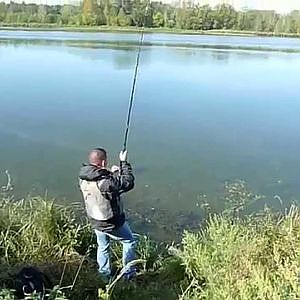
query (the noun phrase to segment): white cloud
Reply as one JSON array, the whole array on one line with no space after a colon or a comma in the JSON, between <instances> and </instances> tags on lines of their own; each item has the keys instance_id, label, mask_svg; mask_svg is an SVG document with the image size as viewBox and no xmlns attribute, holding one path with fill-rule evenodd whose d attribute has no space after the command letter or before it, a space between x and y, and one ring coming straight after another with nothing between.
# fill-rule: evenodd
<instances>
[{"instance_id":1,"label":"white cloud","mask_svg":"<svg viewBox=\"0 0 300 300\"><path fill-rule=\"evenodd\" d=\"M261 9L274 9L282 13L286 13L292 10L299 9L300 9L300 0L260 0L258 8Z\"/></svg>"},{"instance_id":2,"label":"white cloud","mask_svg":"<svg viewBox=\"0 0 300 300\"><path fill-rule=\"evenodd\" d=\"M300 0L198 0L199 3L208 2L211 6L215 6L216 4L224 2L227 3L233 4L236 9L241 9L245 7L264 10L275 10L281 13L286 13L296 9L300 10Z\"/></svg>"}]
</instances>

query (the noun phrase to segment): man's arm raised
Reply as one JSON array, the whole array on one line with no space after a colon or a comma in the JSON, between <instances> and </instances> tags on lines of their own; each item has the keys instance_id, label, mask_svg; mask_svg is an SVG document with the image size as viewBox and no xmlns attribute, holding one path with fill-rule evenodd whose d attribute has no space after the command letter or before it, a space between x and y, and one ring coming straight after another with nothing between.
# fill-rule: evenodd
<instances>
[{"instance_id":1,"label":"man's arm raised","mask_svg":"<svg viewBox=\"0 0 300 300\"><path fill-rule=\"evenodd\" d=\"M134 183L135 179L133 173L131 165L127 161L127 151L121 151L119 156L120 160L120 173L117 178L118 178L119 185L119 189L120 193L128 192L134 188Z\"/></svg>"}]
</instances>

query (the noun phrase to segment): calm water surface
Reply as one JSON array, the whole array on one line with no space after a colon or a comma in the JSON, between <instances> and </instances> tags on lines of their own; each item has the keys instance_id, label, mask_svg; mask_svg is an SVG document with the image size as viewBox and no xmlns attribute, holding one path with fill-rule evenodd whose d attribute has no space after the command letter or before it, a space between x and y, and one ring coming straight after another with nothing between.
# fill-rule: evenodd
<instances>
[{"instance_id":1,"label":"calm water surface","mask_svg":"<svg viewBox=\"0 0 300 300\"><path fill-rule=\"evenodd\" d=\"M136 168L137 182L136 190L127 197L132 208L137 204L147 207L164 208L171 212L186 211L197 211L198 196L205 193L215 207L221 208L223 204L219 199L225 181L240 179L246 180L253 191L264 194L276 206L274 196L278 195L287 201L300 198L300 87L300 39L223 37L153 34L147 34L141 62L129 147L130 158ZM86 153L90 147L101 146L108 148L111 163L115 163L121 146L129 94L136 54L137 34L0 31L0 168L10 170L18 195L45 193L72 201L80 200L76 177L81 163L85 161Z\"/></svg>"}]
</instances>

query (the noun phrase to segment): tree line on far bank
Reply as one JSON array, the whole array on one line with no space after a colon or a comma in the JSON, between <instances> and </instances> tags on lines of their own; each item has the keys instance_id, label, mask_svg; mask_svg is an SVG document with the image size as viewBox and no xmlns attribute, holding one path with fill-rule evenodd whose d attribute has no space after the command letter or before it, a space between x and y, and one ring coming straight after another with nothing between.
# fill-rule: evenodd
<instances>
[{"instance_id":1,"label":"tree line on far bank","mask_svg":"<svg viewBox=\"0 0 300 300\"><path fill-rule=\"evenodd\" d=\"M7 4L3 2L0 3L0 24L9 24L27 26L34 26L34 24L45 24L61 26L99 26L104 25L125 27L134 26L152 28L166 28L184 30L230 30L263 32L268 32L278 34L300 34L300 11L293 11L287 15L281 15L273 11L261 11L257 10L237 11L231 6L223 4L213 8L208 5L200 6L185 2L181 8L159 2L151 2L147 0L84 0L82 4L77 6L73 5L42 5L11 2Z\"/></svg>"}]
</instances>

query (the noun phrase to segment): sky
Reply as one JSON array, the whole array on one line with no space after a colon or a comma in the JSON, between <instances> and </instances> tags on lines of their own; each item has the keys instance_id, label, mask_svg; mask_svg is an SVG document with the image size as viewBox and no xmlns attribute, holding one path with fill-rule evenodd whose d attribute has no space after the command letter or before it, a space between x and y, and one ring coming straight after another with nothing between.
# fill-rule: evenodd
<instances>
[{"instance_id":1,"label":"sky","mask_svg":"<svg viewBox=\"0 0 300 300\"><path fill-rule=\"evenodd\" d=\"M214 6L221 2L226 2L232 4L237 9L241 9L246 7L264 10L275 10L280 13L287 13L293 10L300 10L300 0L195 0L193 1L205 4L207 3ZM24 0L26 4L27 3L31 3L52 4L73 4L81 0ZM167 3L173 2L173 0L160 0ZM13 0L17 2L22 2L23 0ZM4 2L10 2L10 0L4 0ZM158 0L153 0L156 1Z\"/></svg>"},{"instance_id":2,"label":"sky","mask_svg":"<svg viewBox=\"0 0 300 300\"><path fill-rule=\"evenodd\" d=\"M239 2L239 6L243 2L247 5L243 5L245 6L254 7L262 10L266 10L270 9L275 10L282 13L286 13L296 9L300 10L300 0L243 0L238 0L235 2Z\"/></svg>"},{"instance_id":3,"label":"sky","mask_svg":"<svg viewBox=\"0 0 300 300\"><path fill-rule=\"evenodd\" d=\"M287 13L291 11L296 9L300 10L300 0L198 0L200 4L201 3L208 3L212 6L214 6L223 1L223 2L231 4L237 9L241 9L246 7L264 10L275 10L281 13Z\"/></svg>"}]
</instances>

